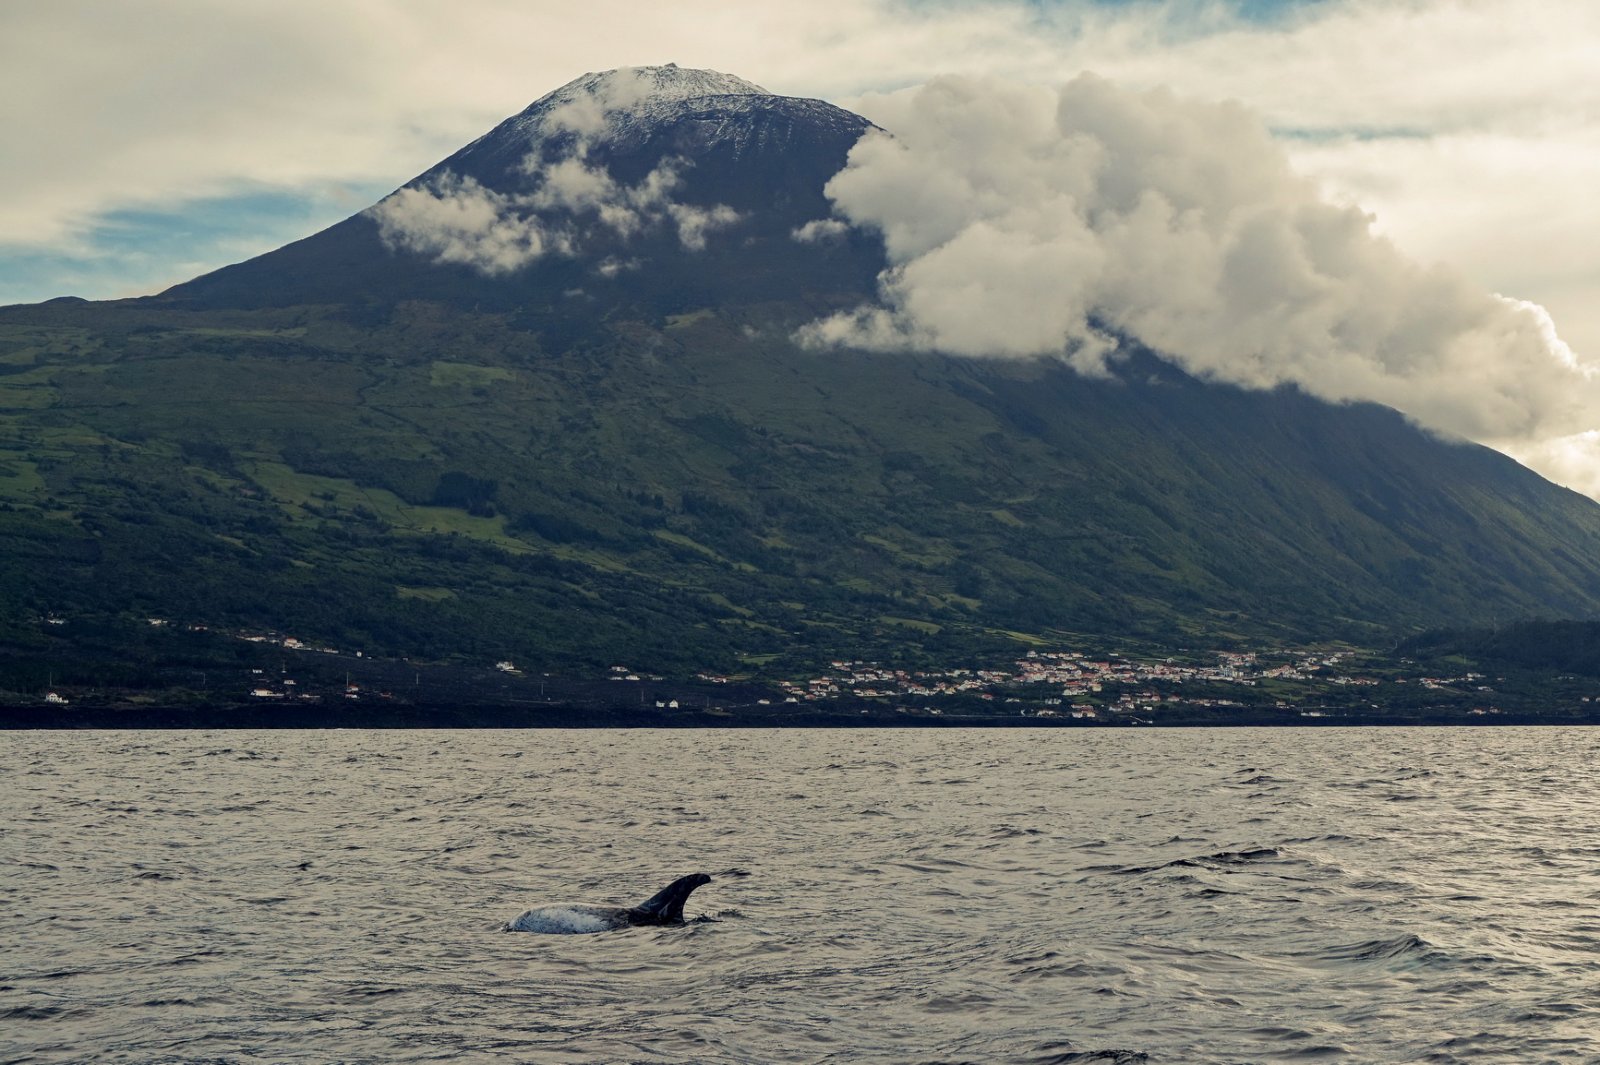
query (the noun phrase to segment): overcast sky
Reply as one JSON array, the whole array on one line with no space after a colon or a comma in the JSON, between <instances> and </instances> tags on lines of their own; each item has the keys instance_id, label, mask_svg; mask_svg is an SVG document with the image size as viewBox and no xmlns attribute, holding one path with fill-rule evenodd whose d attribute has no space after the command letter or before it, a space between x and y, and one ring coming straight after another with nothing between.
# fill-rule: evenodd
<instances>
[{"instance_id":1,"label":"overcast sky","mask_svg":"<svg viewBox=\"0 0 1600 1065\"><path fill-rule=\"evenodd\" d=\"M640 0L226 0L4 0L0 15L0 304L74 294L97 298L144 294L308 234L370 204L527 103L588 70L668 62L735 73L781 93L821 97L881 119L899 114L917 86L951 73L1058 90L1087 71L1132 94L1167 86L1183 101L1235 101L1266 127L1325 202L1359 207L1409 261L1445 265L1483 291L1543 306L1580 360L1600 359L1600 7L1594 0L1218 0L947 2L841 0L644 3ZM1591 436L1559 445L1530 437L1506 446L1562 482L1600 493Z\"/></svg>"}]
</instances>

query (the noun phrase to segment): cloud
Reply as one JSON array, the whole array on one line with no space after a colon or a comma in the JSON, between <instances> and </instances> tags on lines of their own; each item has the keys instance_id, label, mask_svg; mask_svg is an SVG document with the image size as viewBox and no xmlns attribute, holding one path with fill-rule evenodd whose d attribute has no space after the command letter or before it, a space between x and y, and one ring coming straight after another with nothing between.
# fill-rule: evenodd
<instances>
[{"instance_id":1,"label":"cloud","mask_svg":"<svg viewBox=\"0 0 1600 1065\"><path fill-rule=\"evenodd\" d=\"M428 256L437 262L469 266L488 276L507 275L547 253L571 253L571 238L563 232L549 230L535 217L521 214L518 200L485 188L474 180L447 174L426 186L400 189L368 212L378 224L383 241L391 248Z\"/></svg>"},{"instance_id":2,"label":"cloud","mask_svg":"<svg viewBox=\"0 0 1600 1065\"><path fill-rule=\"evenodd\" d=\"M864 137L827 189L839 217L882 233L890 266L880 278L880 302L812 324L802 334L813 343L888 349L929 349L976 357L1058 357L1088 372L1101 371L1123 336L1147 345L1199 377L1255 388L1292 384L1329 401L1370 400L1396 407L1430 428L1503 445L1588 431L1600 410L1600 373L1561 342L1548 315L1536 304L1496 297L1447 267L1418 265L1372 229L1372 219L1355 207L1329 202L1300 174L1257 116L1239 104L1195 102L1162 89L1135 91L1083 74L1058 90L995 80L948 77L880 101L878 118L892 133Z\"/></svg>"},{"instance_id":3,"label":"cloud","mask_svg":"<svg viewBox=\"0 0 1600 1065\"><path fill-rule=\"evenodd\" d=\"M1593 294L1600 286L1600 199L1591 194L1600 184L1600 126L1577 128L1541 124L1525 130L1479 130L1430 136L1338 137L1285 141L1294 165L1340 202L1358 203L1375 217L1374 227L1416 258L1446 262L1489 287L1535 300L1548 308L1575 349L1600 355L1600 322Z\"/></svg>"},{"instance_id":4,"label":"cloud","mask_svg":"<svg viewBox=\"0 0 1600 1065\"><path fill-rule=\"evenodd\" d=\"M801 243L824 243L836 240L844 236L850 228L848 224L838 219L829 218L813 220L794 230L791 234L792 239Z\"/></svg>"},{"instance_id":5,"label":"cloud","mask_svg":"<svg viewBox=\"0 0 1600 1065\"><path fill-rule=\"evenodd\" d=\"M583 138L591 138L607 130L612 114L633 108L650 94L652 84L630 68L621 68L586 92L578 93L551 111L546 120L546 129L553 131L571 131Z\"/></svg>"},{"instance_id":6,"label":"cloud","mask_svg":"<svg viewBox=\"0 0 1600 1065\"><path fill-rule=\"evenodd\" d=\"M1504 446L1502 450L1521 463L1542 473L1546 478L1593 498L1600 499L1600 430L1588 430L1580 433L1540 440L1515 442Z\"/></svg>"},{"instance_id":7,"label":"cloud","mask_svg":"<svg viewBox=\"0 0 1600 1065\"><path fill-rule=\"evenodd\" d=\"M607 233L626 239L658 228L671 227L685 251L704 251L709 233L740 221L741 214L726 205L699 207L674 201L671 194L682 184L683 159L667 159L636 185L619 184L603 169L574 156L551 163L537 163L530 157L531 192L501 193L448 171L427 183L400 189L366 212L378 225L381 238L391 249L428 256L437 262L467 265L491 277L511 273L546 255L579 255L587 238ZM613 278L621 269L610 258L599 266L600 275Z\"/></svg>"},{"instance_id":8,"label":"cloud","mask_svg":"<svg viewBox=\"0 0 1600 1065\"><path fill-rule=\"evenodd\" d=\"M683 172L693 164L679 156L665 159L635 186L619 184L603 169L575 156L553 164L533 164L530 171L539 188L526 201L537 209L593 214L602 225L625 238L669 223L675 229L681 245L691 251L704 250L709 232L737 223L742 216L729 206L718 204L705 208L678 202L673 197L684 183Z\"/></svg>"}]
</instances>

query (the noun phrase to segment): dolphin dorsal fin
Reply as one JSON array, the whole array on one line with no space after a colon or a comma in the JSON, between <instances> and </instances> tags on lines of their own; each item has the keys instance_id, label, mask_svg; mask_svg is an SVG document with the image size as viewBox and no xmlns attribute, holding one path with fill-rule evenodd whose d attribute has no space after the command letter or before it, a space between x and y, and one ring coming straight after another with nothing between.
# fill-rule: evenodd
<instances>
[{"instance_id":1,"label":"dolphin dorsal fin","mask_svg":"<svg viewBox=\"0 0 1600 1065\"><path fill-rule=\"evenodd\" d=\"M674 881L648 900L637 907L636 911L663 923L681 923L683 906L690 895L696 888L711 881L712 877L703 873L694 873Z\"/></svg>"}]
</instances>

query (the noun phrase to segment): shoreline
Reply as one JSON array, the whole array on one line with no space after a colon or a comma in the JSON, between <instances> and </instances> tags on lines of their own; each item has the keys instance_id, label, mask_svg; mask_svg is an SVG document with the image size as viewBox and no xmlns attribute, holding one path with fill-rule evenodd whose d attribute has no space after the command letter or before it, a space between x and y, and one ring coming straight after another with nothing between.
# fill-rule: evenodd
<instances>
[{"instance_id":1,"label":"shoreline","mask_svg":"<svg viewBox=\"0 0 1600 1065\"><path fill-rule=\"evenodd\" d=\"M193 730L287 730L320 731L334 729L405 730L680 729L948 728L1038 729L1423 727L1600 726L1600 714L1479 714L1402 712L1305 716L1299 711L1239 713L1227 717L1178 714L1093 720L989 715L934 715L879 709L863 712L758 714L727 712L657 712L572 706L529 708L471 705L393 705L366 707L159 707L66 709L46 706L0 707L0 731Z\"/></svg>"}]
</instances>

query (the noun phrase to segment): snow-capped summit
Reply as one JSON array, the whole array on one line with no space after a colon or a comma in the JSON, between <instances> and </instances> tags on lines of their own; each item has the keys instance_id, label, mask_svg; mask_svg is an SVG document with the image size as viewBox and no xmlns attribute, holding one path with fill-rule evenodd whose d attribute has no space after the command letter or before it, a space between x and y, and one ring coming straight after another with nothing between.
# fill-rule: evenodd
<instances>
[{"instance_id":1,"label":"snow-capped summit","mask_svg":"<svg viewBox=\"0 0 1600 1065\"><path fill-rule=\"evenodd\" d=\"M615 131L615 126L660 122L682 111L688 102L715 97L774 97L770 92L744 79L710 70L688 69L669 64L663 66L623 67L596 73L588 73L545 95L495 130L496 135L518 134L547 137L567 132L587 138Z\"/></svg>"},{"instance_id":2,"label":"snow-capped summit","mask_svg":"<svg viewBox=\"0 0 1600 1065\"><path fill-rule=\"evenodd\" d=\"M629 150L689 118L707 141L732 142L737 152L755 135L753 116L776 111L807 113L806 124L820 124L859 136L866 124L859 118L823 102L777 95L748 80L713 70L686 68L669 63L661 66L623 67L585 74L541 97L445 162L456 172L476 173L492 182L505 168L520 165L533 153L548 158L591 148Z\"/></svg>"},{"instance_id":3,"label":"snow-capped summit","mask_svg":"<svg viewBox=\"0 0 1600 1065\"><path fill-rule=\"evenodd\" d=\"M547 94L527 110L566 103L586 96L608 99L663 102L705 96L734 95L774 95L762 87L739 77L707 69L682 68L673 62L660 66L622 67L600 72L587 73Z\"/></svg>"}]
</instances>

